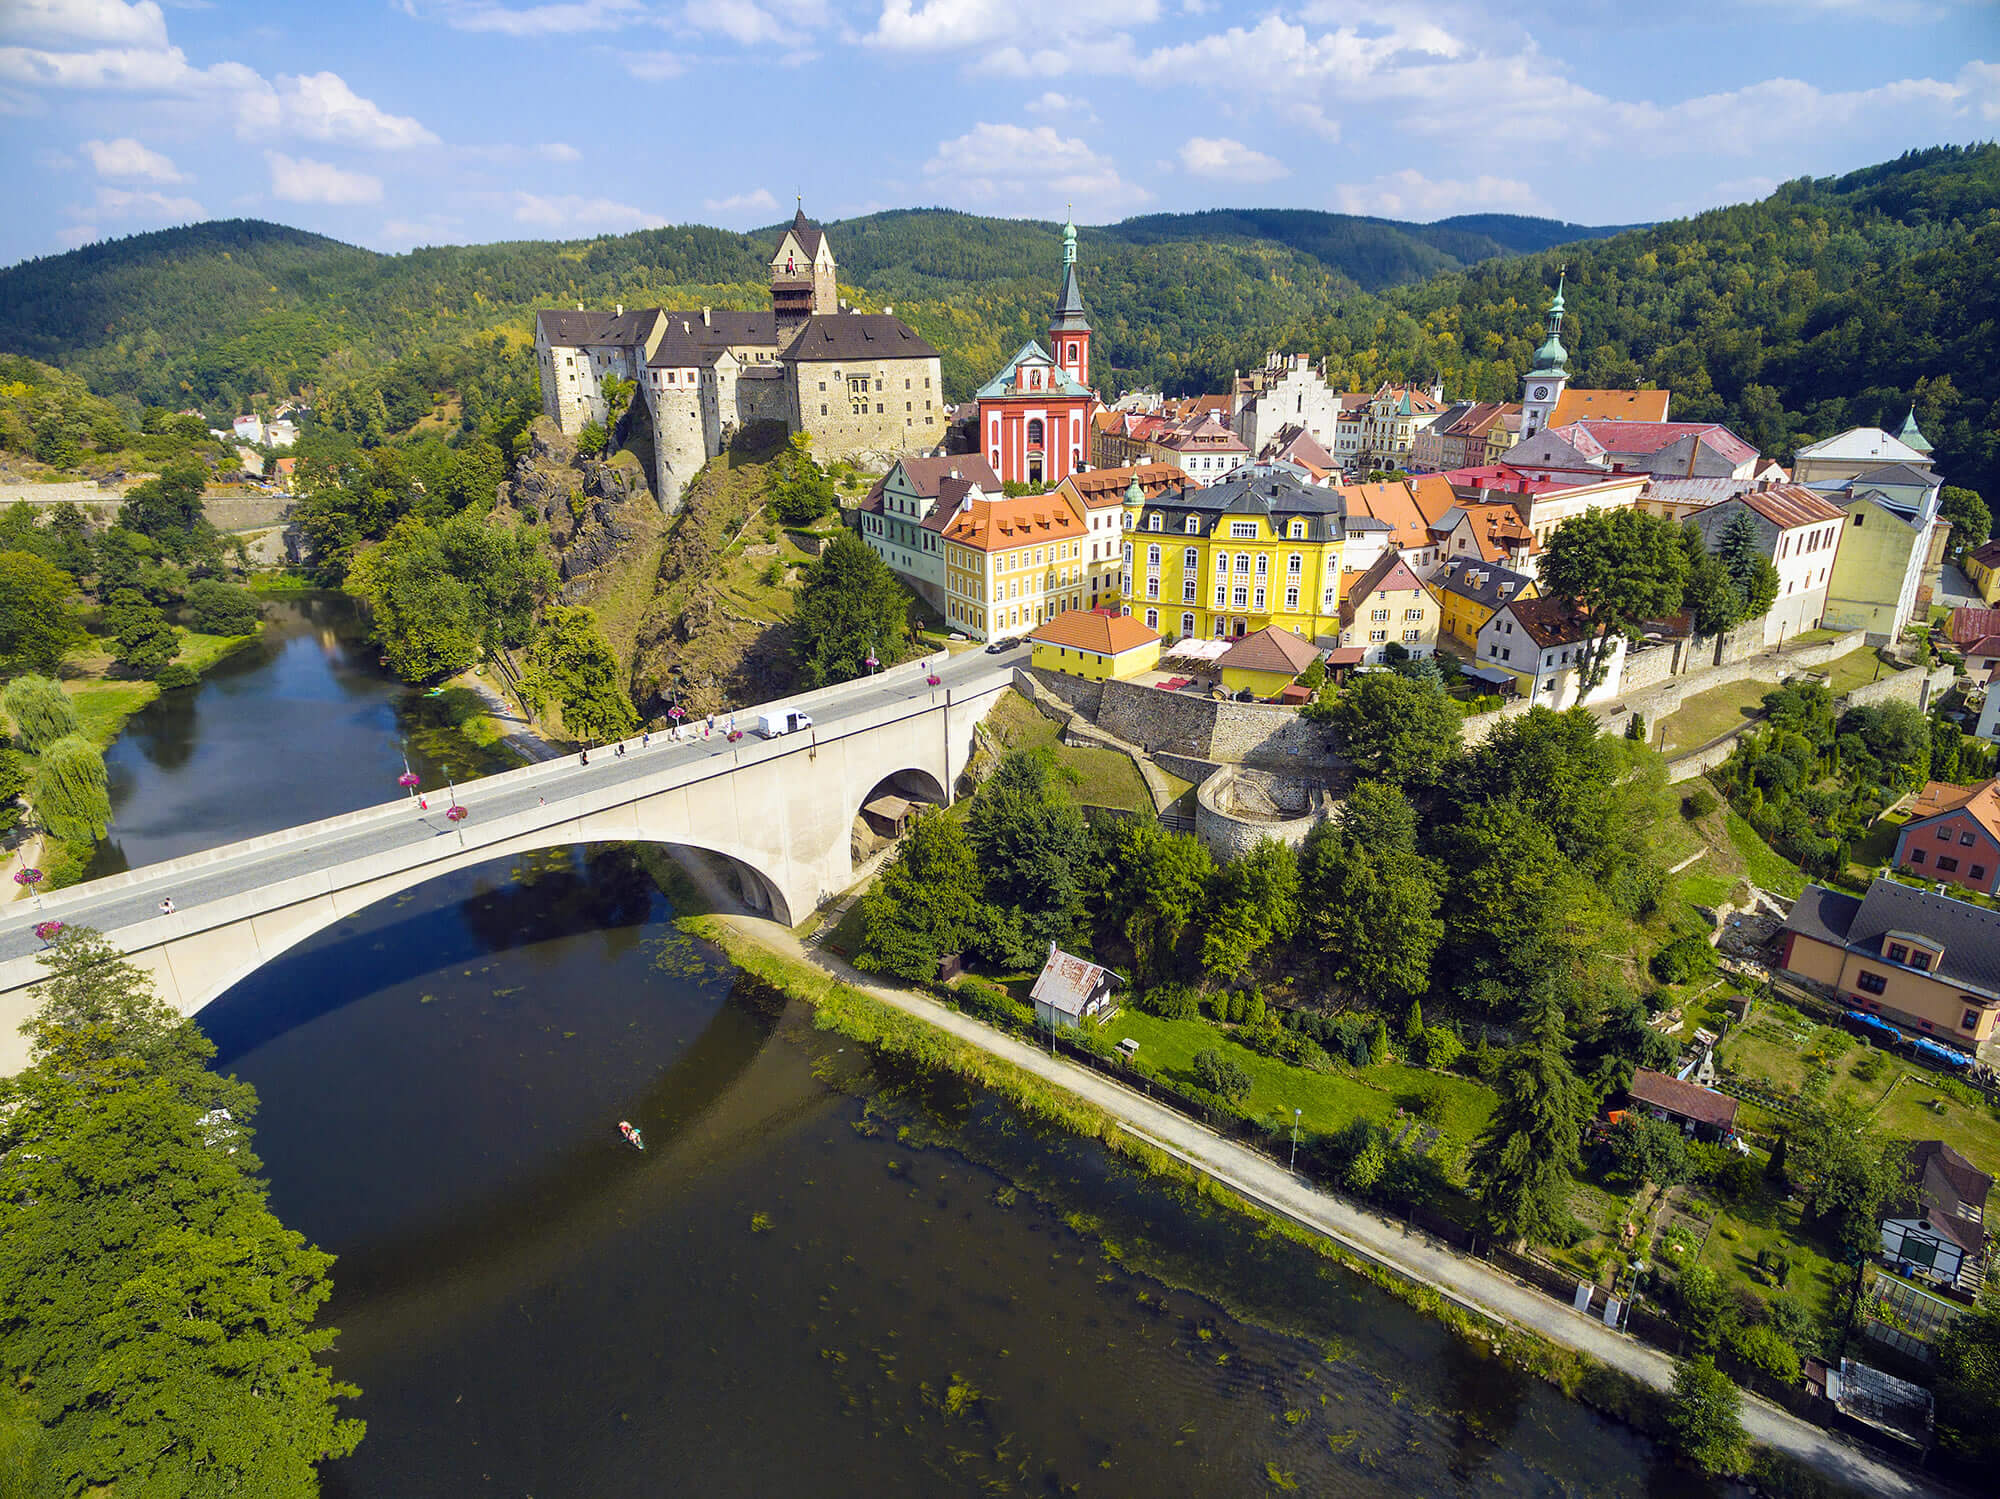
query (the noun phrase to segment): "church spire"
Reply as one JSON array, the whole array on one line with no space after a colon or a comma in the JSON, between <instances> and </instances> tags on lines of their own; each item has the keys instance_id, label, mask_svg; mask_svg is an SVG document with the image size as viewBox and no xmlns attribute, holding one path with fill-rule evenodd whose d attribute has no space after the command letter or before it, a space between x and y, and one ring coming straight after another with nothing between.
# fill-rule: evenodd
<instances>
[{"instance_id":1,"label":"church spire","mask_svg":"<svg viewBox=\"0 0 2000 1499\"><path fill-rule=\"evenodd\" d=\"M1914 413L1914 405L1912 405L1904 423L1897 435L1898 439L1907 446L1928 456L1933 450L1933 446L1920 431Z\"/></svg>"},{"instance_id":2,"label":"church spire","mask_svg":"<svg viewBox=\"0 0 2000 1499\"><path fill-rule=\"evenodd\" d=\"M1563 292L1566 276L1566 265L1559 273L1559 283L1548 309L1548 337L1536 352L1534 374L1550 376L1565 375L1567 353L1558 336L1566 307Z\"/></svg>"}]
</instances>

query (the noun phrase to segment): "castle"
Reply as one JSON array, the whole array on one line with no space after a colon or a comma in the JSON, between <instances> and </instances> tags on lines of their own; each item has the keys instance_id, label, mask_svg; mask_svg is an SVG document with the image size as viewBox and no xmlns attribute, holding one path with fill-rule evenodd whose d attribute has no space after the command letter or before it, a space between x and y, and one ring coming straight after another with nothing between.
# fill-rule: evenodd
<instances>
[{"instance_id":1,"label":"castle","mask_svg":"<svg viewBox=\"0 0 2000 1499\"><path fill-rule=\"evenodd\" d=\"M770 311L627 309L539 311L535 337L545 414L571 437L607 415L602 383L613 375L634 382L652 423L656 490L662 508L673 511L692 475L746 425L762 420L783 421L791 433L807 432L821 461L844 458L866 467L885 468L901 453L931 451L942 441L948 420L937 351L889 310L867 315L846 309L836 295L836 262L828 239L799 209L770 260Z\"/></svg>"}]
</instances>

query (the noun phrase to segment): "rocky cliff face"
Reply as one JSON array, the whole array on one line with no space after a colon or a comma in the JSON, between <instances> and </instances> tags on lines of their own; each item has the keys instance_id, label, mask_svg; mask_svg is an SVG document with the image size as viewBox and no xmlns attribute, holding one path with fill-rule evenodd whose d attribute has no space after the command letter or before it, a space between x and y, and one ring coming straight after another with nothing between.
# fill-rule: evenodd
<instances>
[{"instance_id":1,"label":"rocky cliff face","mask_svg":"<svg viewBox=\"0 0 2000 1499\"><path fill-rule=\"evenodd\" d=\"M502 488L500 499L546 530L556 555L562 603L594 606L620 661L631 661L640 614L651 591L667 526L642 469L628 452L605 459L579 458L573 443L545 416L532 424L528 449L517 461L513 476Z\"/></svg>"}]
</instances>

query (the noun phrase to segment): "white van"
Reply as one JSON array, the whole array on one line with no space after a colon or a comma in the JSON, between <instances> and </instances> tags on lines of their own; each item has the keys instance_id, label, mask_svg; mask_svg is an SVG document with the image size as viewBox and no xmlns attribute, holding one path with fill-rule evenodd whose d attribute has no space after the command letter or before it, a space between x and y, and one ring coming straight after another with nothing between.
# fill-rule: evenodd
<instances>
[{"instance_id":1,"label":"white van","mask_svg":"<svg viewBox=\"0 0 2000 1499\"><path fill-rule=\"evenodd\" d=\"M776 712L761 714L757 721L757 731L763 738L770 739L809 728L814 724L811 716L803 711L791 710L781 710Z\"/></svg>"}]
</instances>

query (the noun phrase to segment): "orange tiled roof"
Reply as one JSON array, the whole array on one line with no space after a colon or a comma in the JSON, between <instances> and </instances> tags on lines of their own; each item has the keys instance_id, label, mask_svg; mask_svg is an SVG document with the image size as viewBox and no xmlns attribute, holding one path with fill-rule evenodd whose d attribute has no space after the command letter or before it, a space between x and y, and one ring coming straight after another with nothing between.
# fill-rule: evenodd
<instances>
[{"instance_id":1,"label":"orange tiled roof","mask_svg":"<svg viewBox=\"0 0 2000 1499\"><path fill-rule=\"evenodd\" d=\"M1427 526L1436 526L1448 511L1459 506L1460 502L1448 478L1441 474L1428 474L1412 477L1407 484L1415 503Z\"/></svg>"},{"instance_id":2,"label":"orange tiled roof","mask_svg":"<svg viewBox=\"0 0 2000 1499\"><path fill-rule=\"evenodd\" d=\"M1004 497L972 500L946 523L941 533L946 539L977 550L992 551L1040 541L1080 537L1085 534L1083 524L1063 501L1049 494L1010 498Z\"/></svg>"},{"instance_id":3,"label":"orange tiled roof","mask_svg":"<svg viewBox=\"0 0 2000 1499\"><path fill-rule=\"evenodd\" d=\"M1059 614L1034 630L1029 637L1031 641L1089 651L1109 657L1161 640L1159 634L1131 616L1111 614L1096 610L1071 610Z\"/></svg>"},{"instance_id":4,"label":"orange tiled roof","mask_svg":"<svg viewBox=\"0 0 2000 1499\"><path fill-rule=\"evenodd\" d=\"M1087 508L1105 508L1121 505L1135 474L1146 497L1150 500L1166 490L1179 488L1185 481L1185 473L1175 465L1148 463L1112 468L1088 470L1068 475L1059 487L1070 487Z\"/></svg>"},{"instance_id":5,"label":"orange tiled roof","mask_svg":"<svg viewBox=\"0 0 2000 1499\"><path fill-rule=\"evenodd\" d=\"M1612 418L1629 421L1666 422L1671 394L1664 390L1602 390L1570 389L1563 392L1547 423L1548 428L1590 418Z\"/></svg>"},{"instance_id":6,"label":"orange tiled roof","mask_svg":"<svg viewBox=\"0 0 2000 1499\"><path fill-rule=\"evenodd\" d=\"M1402 547L1420 549L1429 545L1428 524L1422 510L1406 484L1390 481L1339 486L1339 492L1346 498L1350 511L1356 509L1392 527L1395 542Z\"/></svg>"},{"instance_id":7,"label":"orange tiled roof","mask_svg":"<svg viewBox=\"0 0 2000 1499\"><path fill-rule=\"evenodd\" d=\"M2000 778L1972 788L1934 781L1928 782L1916 798L1906 828L1961 808L1995 838L2000 840Z\"/></svg>"}]
</instances>

